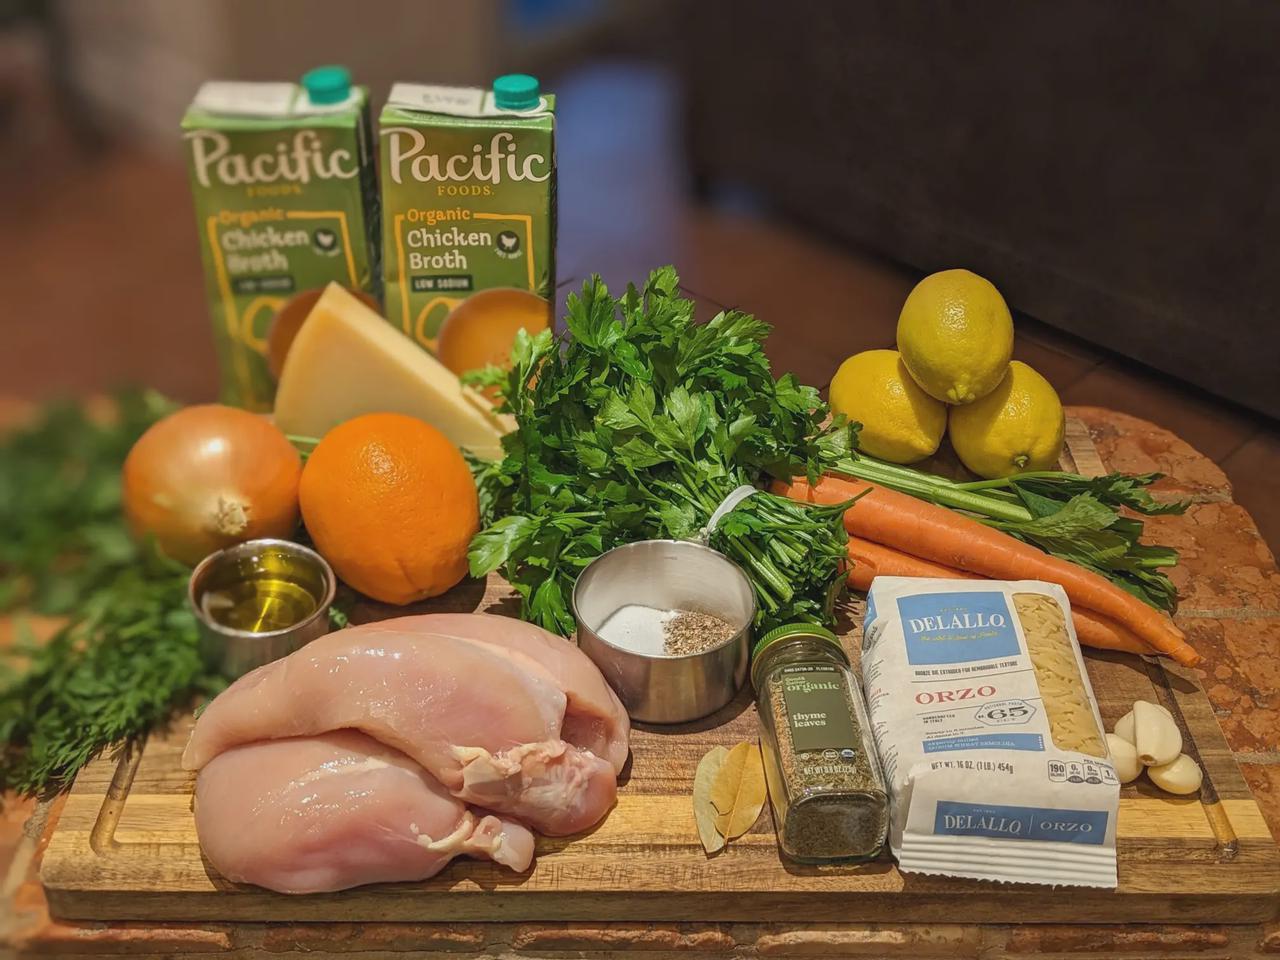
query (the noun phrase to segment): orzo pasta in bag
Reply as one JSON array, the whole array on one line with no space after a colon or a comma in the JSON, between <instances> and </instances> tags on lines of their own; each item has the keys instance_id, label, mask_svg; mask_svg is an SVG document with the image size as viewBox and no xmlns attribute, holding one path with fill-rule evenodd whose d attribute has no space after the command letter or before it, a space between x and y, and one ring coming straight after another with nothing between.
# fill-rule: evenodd
<instances>
[{"instance_id":1,"label":"orzo pasta in bag","mask_svg":"<svg viewBox=\"0 0 1280 960\"><path fill-rule=\"evenodd\" d=\"M1115 837L1119 787L1071 620L1068 598L1058 585L1035 581L978 581L877 577L869 590L861 668L873 729L891 796L890 846L903 871L1018 882L1111 887L1116 885Z\"/></svg>"}]
</instances>

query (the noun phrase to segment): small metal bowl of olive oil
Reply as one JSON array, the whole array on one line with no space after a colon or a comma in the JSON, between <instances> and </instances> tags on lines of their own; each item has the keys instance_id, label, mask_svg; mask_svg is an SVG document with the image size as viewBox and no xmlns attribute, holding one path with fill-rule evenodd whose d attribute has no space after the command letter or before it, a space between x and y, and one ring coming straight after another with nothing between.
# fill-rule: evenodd
<instances>
[{"instance_id":1,"label":"small metal bowl of olive oil","mask_svg":"<svg viewBox=\"0 0 1280 960\"><path fill-rule=\"evenodd\" d=\"M258 538L213 553L200 562L190 577L188 599L198 621L202 649L208 661L232 679L253 669L287 655L329 631L329 608L336 590L336 578L328 563L314 550L286 540Z\"/></svg>"}]
</instances>

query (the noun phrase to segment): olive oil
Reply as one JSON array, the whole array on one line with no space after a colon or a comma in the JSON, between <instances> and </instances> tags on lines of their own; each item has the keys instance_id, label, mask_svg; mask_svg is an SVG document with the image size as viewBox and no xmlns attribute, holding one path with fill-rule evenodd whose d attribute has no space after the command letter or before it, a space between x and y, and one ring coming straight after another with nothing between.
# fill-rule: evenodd
<instances>
[{"instance_id":1,"label":"olive oil","mask_svg":"<svg viewBox=\"0 0 1280 960\"><path fill-rule=\"evenodd\" d=\"M266 633L287 630L306 620L316 612L326 591L326 579L314 561L293 544L275 543L244 544L208 570L200 580L200 589L192 596L198 611L207 621L222 628L253 633Z\"/></svg>"},{"instance_id":2,"label":"olive oil","mask_svg":"<svg viewBox=\"0 0 1280 960\"><path fill-rule=\"evenodd\" d=\"M303 545L283 540L250 540L209 555L194 569L189 585L188 600L197 620L202 653L209 665L232 679L293 652L330 630L329 611L337 585L331 568L319 554Z\"/></svg>"},{"instance_id":3,"label":"olive oil","mask_svg":"<svg viewBox=\"0 0 1280 960\"><path fill-rule=\"evenodd\" d=\"M218 624L232 629L253 632L266 632L288 629L309 617L317 608L317 599L304 585L285 578L266 576L233 583L221 588L208 591L201 598L202 611L211 620Z\"/></svg>"}]
</instances>

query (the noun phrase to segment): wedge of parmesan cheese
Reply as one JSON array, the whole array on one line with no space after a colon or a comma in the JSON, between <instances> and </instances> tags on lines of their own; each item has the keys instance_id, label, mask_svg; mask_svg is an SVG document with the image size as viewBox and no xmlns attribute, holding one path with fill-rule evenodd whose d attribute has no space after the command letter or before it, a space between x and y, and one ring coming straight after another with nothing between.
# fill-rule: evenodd
<instances>
[{"instance_id":1,"label":"wedge of parmesan cheese","mask_svg":"<svg viewBox=\"0 0 1280 960\"><path fill-rule=\"evenodd\" d=\"M414 416L438 428L456 445L488 460L502 457L500 437L511 428L508 418L494 414L492 405L481 394L464 386L456 375L341 286L331 283L308 315L289 350L280 376L274 410L275 422L285 433L319 438L337 424L360 415L377 412L393 412Z\"/></svg>"}]
</instances>

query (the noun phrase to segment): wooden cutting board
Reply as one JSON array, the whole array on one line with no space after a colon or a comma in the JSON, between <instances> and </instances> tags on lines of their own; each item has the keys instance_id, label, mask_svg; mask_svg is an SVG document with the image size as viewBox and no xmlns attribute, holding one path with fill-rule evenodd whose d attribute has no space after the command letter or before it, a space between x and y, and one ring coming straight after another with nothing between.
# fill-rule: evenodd
<instances>
[{"instance_id":1,"label":"wooden cutting board","mask_svg":"<svg viewBox=\"0 0 1280 960\"><path fill-rule=\"evenodd\" d=\"M1163 702L1178 714L1209 776L1203 799L1170 799L1145 786L1123 788L1118 834L1120 888L1114 891L1059 890L901 875L889 860L854 868L814 868L784 863L779 857L767 808L751 832L709 859L698 844L689 794L697 761L711 747L757 737L756 711L746 693L723 712L702 722L670 728L638 727L615 809L593 832L570 838L539 838L535 867L521 876L487 862L461 860L425 883L372 886L332 895L289 897L226 882L202 858L190 809L194 777L178 763L192 721L188 717L118 759L94 762L76 781L44 858L42 877L54 915L78 919L199 920L756 920L763 916L814 921L898 919L964 921L1256 921L1273 916L1280 879L1280 854L1238 771L1202 691L1180 671L1127 655L1089 654L1089 672L1108 726L1141 697ZM509 612L506 589L496 580L485 590L478 609Z\"/></svg>"},{"instance_id":2,"label":"wooden cutting board","mask_svg":"<svg viewBox=\"0 0 1280 960\"><path fill-rule=\"evenodd\" d=\"M779 858L768 806L750 832L710 859L698 843L689 795L697 762L709 748L757 738L757 718L748 692L711 719L676 727L639 726L633 733L631 762L622 775L617 806L594 831L570 838L539 838L535 866L519 875L487 862L460 860L426 882L371 886L329 895L285 896L221 879L202 858L190 809L194 778L178 762L192 722L189 716L121 754L89 765L76 781L44 856L41 875L54 916L89 920L284 921L439 921L472 920L786 921L1115 922L1256 922L1274 918L1280 884L1280 853L1232 757L1205 694L1190 673L1160 661L1089 651L1089 674L1108 727L1140 697L1165 703L1180 721L1187 747L1206 769L1205 787L1198 798L1169 798L1145 784L1123 787L1118 828L1119 889L1112 891L1018 886L901 874L890 859L856 867L806 867ZM511 591L498 577L486 582L466 582L442 598L404 612L476 610L515 615ZM1084 425L1070 421L1068 465L1090 474L1102 471ZM862 603L850 601L841 623L849 651L856 652ZM393 614L384 607L361 611L368 620Z\"/></svg>"}]
</instances>

